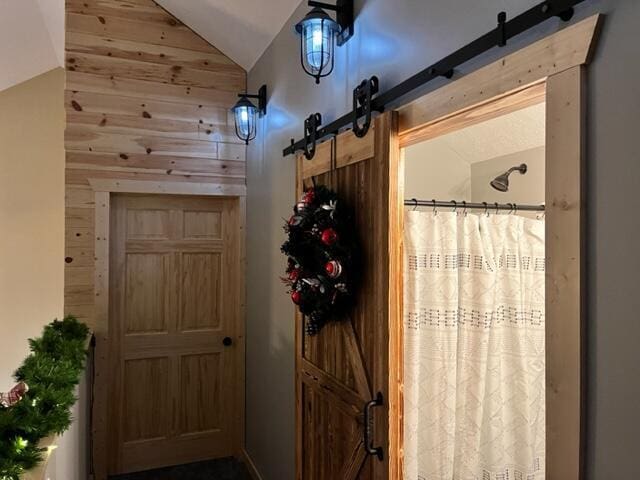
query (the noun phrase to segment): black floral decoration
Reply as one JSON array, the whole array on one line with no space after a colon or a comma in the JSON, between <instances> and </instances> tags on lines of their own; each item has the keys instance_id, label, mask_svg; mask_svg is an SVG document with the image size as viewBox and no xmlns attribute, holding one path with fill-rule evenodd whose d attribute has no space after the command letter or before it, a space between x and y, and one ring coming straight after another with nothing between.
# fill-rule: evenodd
<instances>
[{"instance_id":1,"label":"black floral decoration","mask_svg":"<svg viewBox=\"0 0 640 480\"><path fill-rule=\"evenodd\" d=\"M338 318L348 310L354 299L354 279L356 274L355 247L355 231L352 219L344 205L339 199L336 193L324 186L318 186L306 190L294 208L294 213L284 227L289 239L281 247L282 252L288 257L287 275L283 280L290 288L289 292L293 301L307 320L305 325L307 334L314 335L329 321Z\"/></svg>"}]
</instances>

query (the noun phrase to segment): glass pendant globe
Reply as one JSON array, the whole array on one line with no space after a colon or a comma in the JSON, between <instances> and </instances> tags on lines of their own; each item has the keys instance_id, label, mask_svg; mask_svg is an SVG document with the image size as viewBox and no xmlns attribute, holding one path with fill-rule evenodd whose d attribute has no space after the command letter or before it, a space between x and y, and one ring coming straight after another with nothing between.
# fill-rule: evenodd
<instances>
[{"instance_id":1,"label":"glass pendant globe","mask_svg":"<svg viewBox=\"0 0 640 480\"><path fill-rule=\"evenodd\" d=\"M245 97L241 97L241 98L232 109L234 114L236 132L237 136L247 144L256 137L256 128L258 113L257 107L249 100Z\"/></svg>"},{"instance_id":2,"label":"glass pendant globe","mask_svg":"<svg viewBox=\"0 0 640 480\"><path fill-rule=\"evenodd\" d=\"M336 36L340 29L339 25L325 12L319 8L314 8L301 22L296 25L296 29L301 36L301 61L305 72L314 77L318 84L320 78L329 75L333 70Z\"/></svg>"}]
</instances>

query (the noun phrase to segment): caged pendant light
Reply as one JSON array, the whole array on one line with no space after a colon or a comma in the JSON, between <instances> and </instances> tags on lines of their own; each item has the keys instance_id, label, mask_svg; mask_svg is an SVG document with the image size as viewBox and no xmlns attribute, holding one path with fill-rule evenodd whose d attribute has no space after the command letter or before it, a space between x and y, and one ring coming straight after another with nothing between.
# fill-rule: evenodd
<instances>
[{"instance_id":1,"label":"caged pendant light","mask_svg":"<svg viewBox=\"0 0 640 480\"><path fill-rule=\"evenodd\" d=\"M257 132L257 123L258 115L266 115L266 104L267 88L264 84L259 90L258 94L253 95L245 94L238 94L239 99L235 106L231 109L234 115L236 135L248 145L256 136ZM250 98L258 99L258 107L253 103Z\"/></svg>"},{"instance_id":2,"label":"caged pendant light","mask_svg":"<svg viewBox=\"0 0 640 480\"><path fill-rule=\"evenodd\" d=\"M309 75L315 78L316 84L320 83L320 79L331 74L334 67L334 55L335 45L342 46L353 34L353 0L339 0L333 5L309 0L308 5L314 7L295 27L300 37L300 49L301 61L304 71ZM336 11L336 20L334 20L325 10Z\"/></svg>"}]
</instances>

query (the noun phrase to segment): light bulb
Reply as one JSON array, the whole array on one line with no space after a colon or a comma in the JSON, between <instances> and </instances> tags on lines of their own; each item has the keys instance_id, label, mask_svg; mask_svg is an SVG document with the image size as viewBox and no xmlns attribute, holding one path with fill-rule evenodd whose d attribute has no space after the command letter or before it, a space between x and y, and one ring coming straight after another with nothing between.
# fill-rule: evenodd
<instances>
[{"instance_id":1,"label":"light bulb","mask_svg":"<svg viewBox=\"0 0 640 480\"><path fill-rule=\"evenodd\" d=\"M318 50L323 47L322 46L323 36L322 26L317 24L313 25L312 39L313 51Z\"/></svg>"}]
</instances>

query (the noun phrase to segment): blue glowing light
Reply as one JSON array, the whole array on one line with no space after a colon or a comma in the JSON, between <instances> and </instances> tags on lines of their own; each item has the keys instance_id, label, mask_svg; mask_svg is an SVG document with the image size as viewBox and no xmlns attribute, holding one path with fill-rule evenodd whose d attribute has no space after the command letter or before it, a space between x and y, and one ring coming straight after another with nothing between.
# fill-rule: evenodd
<instances>
[{"instance_id":1,"label":"blue glowing light","mask_svg":"<svg viewBox=\"0 0 640 480\"><path fill-rule=\"evenodd\" d=\"M329 22L319 19L311 19L304 22L302 26L304 42L304 51L303 55L307 64L312 72L316 73L326 68L329 63L332 49L333 35Z\"/></svg>"},{"instance_id":2,"label":"blue glowing light","mask_svg":"<svg viewBox=\"0 0 640 480\"><path fill-rule=\"evenodd\" d=\"M314 8L303 20L296 25L296 29L301 36L301 58L304 70L310 75L315 77L317 83L321 77L329 75L333 69L334 60L333 57L337 34L340 30L340 26L328 15L320 8Z\"/></svg>"},{"instance_id":3,"label":"blue glowing light","mask_svg":"<svg viewBox=\"0 0 640 480\"><path fill-rule=\"evenodd\" d=\"M247 143L255 138L256 134L256 126L258 113L258 109L244 96L236 105L233 109L235 119L236 133L239 138Z\"/></svg>"}]
</instances>

